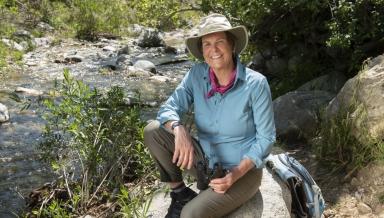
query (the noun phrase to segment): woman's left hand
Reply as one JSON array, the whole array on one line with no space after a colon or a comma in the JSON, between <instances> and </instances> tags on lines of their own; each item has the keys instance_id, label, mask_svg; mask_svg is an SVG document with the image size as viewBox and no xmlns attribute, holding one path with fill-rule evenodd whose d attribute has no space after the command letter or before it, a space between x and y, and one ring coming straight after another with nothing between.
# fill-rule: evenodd
<instances>
[{"instance_id":1,"label":"woman's left hand","mask_svg":"<svg viewBox=\"0 0 384 218\"><path fill-rule=\"evenodd\" d=\"M235 168L234 167L228 174L227 173L225 177L213 179L210 181L209 185L215 192L220 193L224 193L241 177L239 174L238 170Z\"/></svg>"},{"instance_id":2,"label":"woman's left hand","mask_svg":"<svg viewBox=\"0 0 384 218\"><path fill-rule=\"evenodd\" d=\"M244 175L251 169L255 166L251 160L249 159L243 159L238 166L234 167L230 171L226 176L222 178L212 179L209 184L209 185L215 192L220 193L224 193L240 178Z\"/></svg>"}]
</instances>

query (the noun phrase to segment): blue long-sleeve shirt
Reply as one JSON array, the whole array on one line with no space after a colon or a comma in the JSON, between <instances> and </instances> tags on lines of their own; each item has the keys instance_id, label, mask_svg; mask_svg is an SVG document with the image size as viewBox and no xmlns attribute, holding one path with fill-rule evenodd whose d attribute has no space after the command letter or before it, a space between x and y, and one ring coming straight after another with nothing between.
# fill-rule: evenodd
<instances>
[{"instance_id":1,"label":"blue long-sleeve shirt","mask_svg":"<svg viewBox=\"0 0 384 218\"><path fill-rule=\"evenodd\" d=\"M265 77L261 74L243 66L238 59L237 64L237 74L234 84L231 89L222 95L218 93L209 98L205 97L211 88L209 77L209 66L205 63L201 63L194 65L186 75L170 97L161 107L158 113L157 119L163 124L170 120L174 120L178 121L183 114L187 112L190 106L194 104L194 118L197 129L198 137L200 143L205 154L209 159L210 165L216 162L221 162L223 166L229 169L239 164L241 160L247 158L251 159L257 168L263 168L263 159L267 157L275 140L275 128L273 114L272 101L269 86Z\"/></svg>"}]
</instances>

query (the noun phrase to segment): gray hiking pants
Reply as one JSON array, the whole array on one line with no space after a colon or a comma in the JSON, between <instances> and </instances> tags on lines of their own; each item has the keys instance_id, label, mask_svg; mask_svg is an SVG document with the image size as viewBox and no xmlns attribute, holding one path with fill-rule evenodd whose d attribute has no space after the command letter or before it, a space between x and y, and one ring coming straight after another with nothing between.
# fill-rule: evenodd
<instances>
[{"instance_id":1,"label":"gray hiking pants","mask_svg":"<svg viewBox=\"0 0 384 218\"><path fill-rule=\"evenodd\" d=\"M260 169L253 168L231 186L224 195L215 192L209 188L201 192L182 209L181 218L200 218L221 217L229 213L239 207L255 195L261 184L262 170ZM176 165L172 163L172 158L174 150L174 135L165 129L160 127L160 123L157 121L153 121L144 128L144 142L149 149L152 156L155 161L160 172L161 182L182 182L182 171ZM199 144L196 140L192 140L195 148L195 163L204 157ZM192 176L196 176L196 170L194 167L190 170L184 170Z\"/></svg>"}]
</instances>

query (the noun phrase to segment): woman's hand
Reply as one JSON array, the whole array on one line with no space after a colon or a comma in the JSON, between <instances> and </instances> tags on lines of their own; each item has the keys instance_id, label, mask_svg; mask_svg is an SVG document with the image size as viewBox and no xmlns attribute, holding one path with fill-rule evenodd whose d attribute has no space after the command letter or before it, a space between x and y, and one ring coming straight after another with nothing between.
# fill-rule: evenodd
<instances>
[{"instance_id":1,"label":"woman's hand","mask_svg":"<svg viewBox=\"0 0 384 218\"><path fill-rule=\"evenodd\" d=\"M174 128L175 142L175 149L172 160L173 163L176 163L177 166L183 169L185 168L190 169L192 168L194 159L194 149L191 136L184 126L181 125Z\"/></svg>"},{"instance_id":2,"label":"woman's hand","mask_svg":"<svg viewBox=\"0 0 384 218\"><path fill-rule=\"evenodd\" d=\"M210 181L209 185L215 192L220 193L224 193L241 177L237 169L235 168L233 168L225 177L213 179Z\"/></svg>"},{"instance_id":3,"label":"woman's hand","mask_svg":"<svg viewBox=\"0 0 384 218\"><path fill-rule=\"evenodd\" d=\"M255 166L253 162L249 159L243 159L238 166L234 167L230 171L226 176L222 178L212 179L209 184L209 185L215 192L220 193L224 193L239 179Z\"/></svg>"}]
</instances>

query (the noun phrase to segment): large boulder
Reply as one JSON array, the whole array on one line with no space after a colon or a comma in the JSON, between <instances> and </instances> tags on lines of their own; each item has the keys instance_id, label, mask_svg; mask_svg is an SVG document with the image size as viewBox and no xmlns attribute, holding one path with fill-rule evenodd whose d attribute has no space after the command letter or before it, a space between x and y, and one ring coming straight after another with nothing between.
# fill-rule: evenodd
<instances>
[{"instance_id":1,"label":"large boulder","mask_svg":"<svg viewBox=\"0 0 384 218\"><path fill-rule=\"evenodd\" d=\"M348 80L336 97L332 101L327 108L326 113L329 118L335 115L339 112L349 108L351 114L353 119L353 133L362 143L367 142L368 139L380 140L384 140L384 59L384 55L381 55L370 61L368 63L362 71L352 79Z\"/></svg>"},{"instance_id":2,"label":"large boulder","mask_svg":"<svg viewBox=\"0 0 384 218\"><path fill-rule=\"evenodd\" d=\"M318 127L318 116L321 108L327 105L332 99L334 95L325 91L313 90L315 91L293 91L279 97L273 101L274 114L275 120L277 137L283 141L290 143L309 140L315 135Z\"/></svg>"},{"instance_id":3,"label":"large boulder","mask_svg":"<svg viewBox=\"0 0 384 218\"><path fill-rule=\"evenodd\" d=\"M263 172L263 177L261 185L260 190L253 198L244 204L239 208L226 217L229 218L284 218L291 217L290 209L291 207L291 196L290 191L284 183L276 176L271 174L268 170L264 169ZM169 194L162 192L154 196L154 197L148 211L148 217L165 217L166 213L171 201ZM192 188L197 192L195 184Z\"/></svg>"},{"instance_id":4,"label":"large boulder","mask_svg":"<svg viewBox=\"0 0 384 218\"><path fill-rule=\"evenodd\" d=\"M0 123L7 122L9 119L9 114L8 109L4 104L0 103Z\"/></svg>"},{"instance_id":5,"label":"large boulder","mask_svg":"<svg viewBox=\"0 0 384 218\"><path fill-rule=\"evenodd\" d=\"M148 71L155 74L156 72L156 68L155 64L150 61L146 60L139 60L135 62L133 66L136 68L141 69L147 71Z\"/></svg>"},{"instance_id":6,"label":"large boulder","mask_svg":"<svg viewBox=\"0 0 384 218\"><path fill-rule=\"evenodd\" d=\"M347 80L347 78L342 73L338 72L334 72L329 74L321 76L310 81L306 83L297 89L297 91L304 91L317 90L328 91L328 92L337 94L343 86Z\"/></svg>"}]
</instances>

